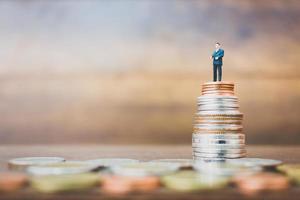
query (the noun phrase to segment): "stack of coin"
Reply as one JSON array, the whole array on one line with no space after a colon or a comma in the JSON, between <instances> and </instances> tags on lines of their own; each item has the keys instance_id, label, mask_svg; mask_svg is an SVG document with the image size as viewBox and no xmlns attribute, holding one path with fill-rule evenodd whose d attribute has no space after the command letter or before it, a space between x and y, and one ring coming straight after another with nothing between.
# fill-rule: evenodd
<instances>
[{"instance_id":1,"label":"stack of coin","mask_svg":"<svg viewBox=\"0 0 300 200\"><path fill-rule=\"evenodd\" d=\"M242 125L243 115L239 110L238 98L234 94L234 83L230 82L208 82L203 85L202 94L198 99L198 110L195 117L194 130L192 139L193 155L195 160L206 158L217 158L221 159L245 157L246 153L245 146L245 136L242 132L243 127Z\"/></svg>"}]
</instances>

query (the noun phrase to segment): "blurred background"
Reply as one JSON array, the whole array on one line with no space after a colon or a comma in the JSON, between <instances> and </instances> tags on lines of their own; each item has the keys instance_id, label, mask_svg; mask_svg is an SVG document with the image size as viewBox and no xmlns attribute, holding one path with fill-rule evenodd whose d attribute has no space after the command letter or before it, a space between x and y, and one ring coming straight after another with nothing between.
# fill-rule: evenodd
<instances>
[{"instance_id":1,"label":"blurred background","mask_svg":"<svg viewBox=\"0 0 300 200\"><path fill-rule=\"evenodd\" d=\"M300 1L282 0L233 0L223 1L201 0L98 0L24 1L4 0L0 2L0 144L79 143L116 144L191 144L193 116L196 110L196 98L201 94L201 84L212 79L212 66L210 58L216 41L220 42L225 52L223 71L225 80L236 82L236 93L239 98L241 109L245 116L244 125L248 144L300 144Z\"/></svg>"}]
</instances>

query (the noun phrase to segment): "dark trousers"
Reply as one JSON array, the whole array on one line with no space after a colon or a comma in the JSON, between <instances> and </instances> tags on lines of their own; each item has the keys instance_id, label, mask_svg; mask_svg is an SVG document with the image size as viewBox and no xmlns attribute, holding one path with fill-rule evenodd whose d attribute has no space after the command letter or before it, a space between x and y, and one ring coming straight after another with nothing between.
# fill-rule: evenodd
<instances>
[{"instance_id":1,"label":"dark trousers","mask_svg":"<svg viewBox=\"0 0 300 200\"><path fill-rule=\"evenodd\" d=\"M218 64L213 64L213 81L217 81L217 77L219 82L220 81L222 80L222 65Z\"/></svg>"}]
</instances>

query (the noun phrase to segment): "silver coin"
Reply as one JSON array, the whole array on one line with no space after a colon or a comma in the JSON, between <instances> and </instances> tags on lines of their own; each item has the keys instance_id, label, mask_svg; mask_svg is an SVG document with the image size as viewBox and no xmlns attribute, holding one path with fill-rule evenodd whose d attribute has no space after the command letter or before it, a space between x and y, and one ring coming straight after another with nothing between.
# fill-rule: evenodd
<instances>
[{"instance_id":1,"label":"silver coin","mask_svg":"<svg viewBox=\"0 0 300 200\"><path fill-rule=\"evenodd\" d=\"M241 119L227 119L217 118L213 119L199 118L195 118L194 121L196 123L212 124L214 123L227 124L242 124L243 120Z\"/></svg>"},{"instance_id":2,"label":"silver coin","mask_svg":"<svg viewBox=\"0 0 300 200\"><path fill-rule=\"evenodd\" d=\"M245 140L237 139L232 139L228 140L220 139L213 140L209 139L201 139L203 140L197 139L193 139L192 142L192 146L195 147L203 145L212 144L212 145L217 144L234 144L232 145L239 144L245 144Z\"/></svg>"},{"instance_id":3,"label":"silver coin","mask_svg":"<svg viewBox=\"0 0 300 200\"><path fill-rule=\"evenodd\" d=\"M50 164L64 162L65 160L64 158L60 157L25 157L21 158L17 158L9 160L8 163L9 168L15 170L24 170L29 166L33 165Z\"/></svg>"},{"instance_id":4,"label":"silver coin","mask_svg":"<svg viewBox=\"0 0 300 200\"><path fill-rule=\"evenodd\" d=\"M205 153L197 153L197 155L194 155L193 158L198 158L196 157L201 158L231 158L229 159L238 158L242 158L246 156L246 153L240 154L217 154L209 153L211 154Z\"/></svg>"},{"instance_id":5,"label":"silver coin","mask_svg":"<svg viewBox=\"0 0 300 200\"><path fill-rule=\"evenodd\" d=\"M262 171L262 167L256 167L246 166L242 164L233 164L226 162L230 159L220 160L215 160L199 158L196 158L196 160L193 167L195 169L201 173L207 173L211 174L228 176L232 176L236 174L248 174L257 173Z\"/></svg>"},{"instance_id":6,"label":"silver coin","mask_svg":"<svg viewBox=\"0 0 300 200\"><path fill-rule=\"evenodd\" d=\"M156 159L158 160L153 160L149 162L160 163L160 162L164 163L168 163L170 164L174 163L178 165L180 165L180 167L190 167L192 166L194 161L191 159Z\"/></svg>"},{"instance_id":7,"label":"silver coin","mask_svg":"<svg viewBox=\"0 0 300 200\"><path fill-rule=\"evenodd\" d=\"M196 113L196 115L240 115L241 113L241 112L237 110L233 111L220 110L218 111L201 111Z\"/></svg>"},{"instance_id":8,"label":"silver coin","mask_svg":"<svg viewBox=\"0 0 300 200\"><path fill-rule=\"evenodd\" d=\"M197 150L204 149L221 149L219 150L224 149L238 149L245 148L245 144L205 144L201 145L202 146L196 148Z\"/></svg>"},{"instance_id":9,"label":"silver coin","mask_svg":"<svg viewBox=\"0 0 300 200\"><path fill-rule=\"evenodd\" d=\"M226 101L228 102L224 102L218 101L220 102L198 102L197 105L198 107L207 106L226 106L239 107L239 106L238 102L232 102Z\"/></svg>"},{"instance_id":10,"label":"silver coin","mask_svg":"<svg viewBox=\"0 0 300 200\"><path fill-rule=\"evenodd\" d=\"M194 130L193 134L198 135L205 135L209 134L214 135L232 135L234 134L239 135L243 134L242 130L208 130L210 131L206 130Z\"/></svg>"},{"instance_id":11,"label":"silver coin","mask_svg":"<svg viewBox=\"0 0 300 200\"><path fill-rule=\"evenodd\" d=\"M225 158L209 158L199 157L193 156L194 164L198 164L199 163L201 164L203 162L215 162L219 163L222 162L226 162L227 159Z\"/></svg>"},{"instance_id":12,"label":"silver coin","mask_svg":"<svg viewBox=\"0 0 300 200\"><path fill-rule=\"evenodd\" d=\"M226 113L228 114L224 113L226 114L222 113L212 113L212 114L210 113L206 114L196 113L195 117L196 115L196 117L205 118L239 118L237 119L243 118L243 113L228 113L230 114Z\"/></svg>"},{"instance_id":13,"label":"silver coin","mask_svg":"<svg viewBox=\"0 0 300 200\"><path fill-rule=\"evenodd\" d=\"M200 106L205 105L229 105L231 104L238 105L238 101L232 100L204 100L206 101L199 100L201 101L197 101L197 105L202 105Z\"/></svg>"},{"instance_id":14,"label":"silver coin","mask_svg":"<svg viewBox=\"0 0 300 200\"><path fill-rule=\"evenodd\" d=\"M245 142L245 137L242 133L240 137L235 137L234 134L232 134L230 136L226 137L227 136L220 137L217 135L228 135L226 134L198 134L196 135L198 136L194 136L194 133L192 137L192 142L197 143L207 143L224 144L232 142L232 143L239 144L244 144ZM202 137L198 135L203 135ZM239 135L237 134L235 134L235 135ZM211 136L212 135L214 136Z\"/></svg>"},{"instance_id":15,"label":"silver coin","mask_svg":"<svg viewBox=\"0 0 300 200\"><path fill-rule=\"evenodd\" d=\"M239 154L246 153L246 149L242 148L243 149L203 149L193 148L193 152L196 157L197 155L197 153L202 154L202 153L215 154Z\"/></svg>"},{"instance_id":16,"label":"silver coin","mask_svg":"<svg viewBox=\"0 0 300 200\"><path fill-rule=\"evenodd\" d=\"M91 171L97 168L97 166L87 163L83 161L65 161L67 162L55 163L51 164L35 165L31 166L27 168L27 172L33 175L40 175L38 176L47 175L58 175L73 174L86 173Z\"/></svg>"},{"instance_id":17,"label":"silver coin","mask_svg":"<svg viewBox=\"0 0 300 200\"><path fill-rule=\"evenodd\" d=\"M222 123L223 124L219 123L212 123L206 122L208 123L202 122L198 123L194 123L194 128L201 128L199 129L204 128L202 129L211 128L215 129L230 128L240 128L240 129L244 127L241 124L227 123L228 124Z\"/></svg>"},{"instance_id":18,"label":"silver coin","mask_svg":"<svg viewBox=\"0 0 300 200\"><path fill-rule=\"evenodd\" d=\"M200 100L236 100L237 102L238 98L237 96L228 96L218 95L210 96L200 95L202 96L198 96L197 99Z\"/></svg>"},{"instance_id":19,"label":"silver coin","mask_svg":"<svg viewBox=\"0 0 300 200\"><path fill-rule=\"evenodd\" d=\"M230 112L234 112L238 110L237 108L231 108L227 107L229 108L201 108L197 109L198 114L200 112L206 112L217 111Z\"/></svg>"},{"instance_id":20,"label":"silver coin","mask_svg":"<svg viewBox=\"0 0 300 200\"><path fill-rule=\"evenodd\" d=\"M197 111L199 112L204 111L213 111L217 110L221 111L219 110L224 111L233 111L238 109L240 107L236 106L201 106L203 107L198 107Z\"/></svg>"},{"instance_id":21,"label":"silver coin","mask_svg":"<svg viewBox=\"0 0 300 200\"><path fill-rule=\"evenodd\" d=\"M279 160L268 159L258 158L240 158L242 159L231 160L227 162L238 164L242 163L248 166L253 166L270 167L275 167L282 164L283 162Z\"/></svg>"},{"instance_id":22,"label":"silver coin","mask_svg":"<svg viewBox=\"0 0 300 200\"><path fill-rule=\"evenodd\" d=\"M215 106L213 105L217 106L221 106L221 105L225 106L234 105L234 106L239 105L238 102L230 101L214 101L206 102L200 101L202 102L197 102L197 105L200 106Z\"/></svg>"},{"instance_id":23,"label":"silver coin","mask_svg":"<svg viewBox=\"0 0 300 200\"><path fill-rule=\"evenodd\" d=\"M206 124L223 124L221 125L226 124L235 124L240 125L242 124L242 120L195 120L194 125L203 124L201 123Z\"/></svg>"},{"instance_id":24,"label":"silver coin","mask_svg":"<svg viewBox=\"0 0 300 200\"><path fill-rule=\"evenodd\" d=\"M244 129L241 127L216 127L212 126L208 127L209 126L205 127L204 126L200 127L196 125L194 125L194 131L198 131L203 133L216 132L221 132L223 131L227 133L231 131L234 132L240 131L240 132Z\"/></svg>"},{"instance_id":25,"label":"silver coin","mask_svg":"<svg viewBox=\"0 0 300 200\"><path fill-rule=\"evenodd\" d=\"M239 107L239 105L237 104L200 104L198 107L198 109L208 108L221 109L231 108L234 109L234 108L238 109Z\"/></svg>"},{"instance_id":26,"label":"silver coin","mask_svg":"<svg viewBox=\"0 0 300 200\"><path fill-rule=\"evenodd\" d=\"M119 165L111 167L111 170L114 174L124 176L158 176L167 174L172 173L176 171L180 168L180 164L170 163L165 163L159 162L161 163L147 162L142 162L138 163L134 163Z\"/></svg>"},{"instance_id":27,"label":"silver coin","mask_svg":"<svg viewBox=\"0 0 300 200\"><path fill-rule=\"evenodd\" d=\"M243 139L243 140L245 139L245 135L243 134L193 134L192 137L194 139L222 139Z\"/></svg>"},{"instance_id":28,"label":"silver coin","mask_svg":"<svg viewBox=\"0 0 300 200\"><path fill-rule=\"evenodd\" d=\"M243 118L230 118L214 117L215 118L211 117L207 118L203 117L194 117L194 120L198 122L206 122L206 121L210 123L211 122L225 122L223 123L232 122L241 122L239 123L243 122Z\"/></svg>"},{"instance_id":29,"label":"silver coin","mask_svg":"<svg viewBox=\"0 0 300 200\"><path fill-rule=\"evenodd\" d=\"M231 130L242 129L243 127L242 125L230 124L197 124L193 126L195 127L193 128L204 129L215 129L213 130L218 129L222 129Z\"/></svg>"},{"instance_id":30,"label":"silver coin","mask_svg":"<svg viewBox=\"0 0 300 200\"><path fill-rule=\"evenodd\" d=\"M232 100L208 100L204 101L197 101L197 105L201 105L199 106L206 105L229 105L233 104L234 105L238 105L238 101Z\"/></svg>"},{"instance_id":31,"label":"silver coin","mask_svg":"<svg viewBox=\"0 0 300 200\"><path fill-rule=\"evenodd\" d=\"M197 102L209 102L213 101L218 102L230 101L234 102L238 102L238 98L235 96L215 96L209 95L211 96L200 96L197 98Z\"/></svg>"},{"instance_id":32,"label":"silver coin","mask_svg":"<svg viewBox=\"0 0 300 200\"><path fill-rule=\"evenodd\" d=\"M84 162L88 162L87 163L95 165L99 167L109 167L117 165L125 164L130 163L138 163L139 161L139 160L124 158L100 158L98 159L87 160Z\"/></svg>"},{"instance_id":33,"label":"silver coin","mask_svg":"<svg viewBox=\"0 0 300 200\"><path fill-rule=\"evenodd\" d=\"M229 128L227 127L231 128L233 127L234 128L243 128L243 126L239 124L210 124L200 123L202 124L197 124L196 127L201 127L199 128L204 127L209 127L224 128Z\"/></svg>"},{"instance_id":34,"label":"silver coin","mask_svg":"<svg viewBox=\"0 0 300 200\"><path fill-rule=\"evenodd\" d=\"M216 98L212 97L214 98L199 98L198 97L197 102L238 102L238 99L232 98Z\"/></svg>"}]
</instances>

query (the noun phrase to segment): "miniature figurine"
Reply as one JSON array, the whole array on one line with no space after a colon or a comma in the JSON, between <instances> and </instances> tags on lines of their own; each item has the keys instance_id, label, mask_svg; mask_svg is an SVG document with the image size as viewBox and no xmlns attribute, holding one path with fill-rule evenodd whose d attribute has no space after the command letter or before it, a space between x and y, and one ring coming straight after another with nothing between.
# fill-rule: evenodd
<instances>
[{"instance_id":1,"label":"miniature figurine","mask_svg":"<svg viewBox=\"0 0 300 200\"><path fill-rule=\"evenodd\" d=\"M220 48L220 43L216 42L215 46L215 50L212 55L213 63L213 81L221 81L222 79L222 67L223 63L222 59L224 56L224 50Z\"/></svg>"}]
</instances>

